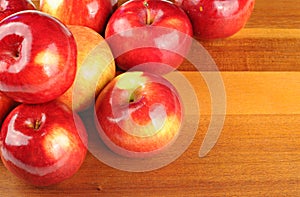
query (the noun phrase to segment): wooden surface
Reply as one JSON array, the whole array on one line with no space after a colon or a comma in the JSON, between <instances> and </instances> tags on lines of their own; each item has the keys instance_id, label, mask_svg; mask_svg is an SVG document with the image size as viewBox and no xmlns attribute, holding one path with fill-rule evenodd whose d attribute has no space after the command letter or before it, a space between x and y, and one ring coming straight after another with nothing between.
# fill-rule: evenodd
<instances>
[{"instance_id":1,"label":"wooden surface","mask_svg":"<svg viewBox=\"0 0 300 197\"><path fill-rule=\"evenodd\" d=\"M165 196L300 196L300 74L299 70L300 40L300 0L257 0L254 12L249 22L243 30L231 38L203 43L215 60L220 69L227 97L227 109L225 122L220 138L215 146L205 158L198 158L198 152L210 121L210 111L211 103L208 89L201 75L186 61L181 67L182 73L190 82L195 90L201 110L200 123L195 137L191 144L181 157L169 165L154 171L138 173L121 171L108 166L97 160L93 155L89 153L82 167L74 177L57 185L45 188L36 188L28 185L17 179L0 164L0 196Z\"/></svg>"},{"instance_id":2,"label":"wooden surface","mask_svg":"<svg viewBox=\"0 0 300 197\"><path fill-rule=\"evenodd\" d=\"M300 105L299 101L300 97L300 72L223 72L222 75L228 99L226 119L219 141L207 156L203 158L198 157L199 149L210 120L208 107L204 109L200 119L199 129L192 143L184 154L177 160L164 168L149 172L140 173L126 172L109 167L96 159L93 155L89 154L79 172L72 178L60 184L46 188L36 188L23 183L6 171L1 163L0 188L3 195L14 196L34 196L73 195L83 196L87 193L91 196L121 196L175 196L300 196L300 190ZM184 74L194 86L201 105L209 105L207 88L199 75L193 72L185 72Z\"/></svg>"},{"instance_id":3,"label":"wooden surface","mask_svg":"<svg viewBox=\"0 0 300 197\"><path fill-rule=\"evenodd\" d=\"M243 29L235 35L227 39L208 41L200 41L200 43L209 53L217 64L220 71L291 71L289 70L300 71L300 1L298 0L280 0L276 1L266 0L256 0L254 11L244 29ZM178 70L187 71L196 71L196 67L185 60ZM38 6L40 1L37 0L32 1ZM119 2L124 2L127 0L122 0Z\"/></svg>"}]
</instances>

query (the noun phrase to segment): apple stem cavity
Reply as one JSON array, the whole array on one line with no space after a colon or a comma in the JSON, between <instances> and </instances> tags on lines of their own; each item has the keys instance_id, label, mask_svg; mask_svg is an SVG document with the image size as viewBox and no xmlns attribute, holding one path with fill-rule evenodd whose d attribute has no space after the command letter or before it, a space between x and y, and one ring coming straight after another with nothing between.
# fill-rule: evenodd
<instances>
[{"instance_id":1,"label":"apple stem cavity","mask_svg":"<svg viewBox=\"0 0 300 197\"><path fill-rule=\"evenodd\" d=\"M129 103L133 103L135 100L133 96L132 95L129 99Z\"/></svg>"},{"instance_id":2,"label":"apple stem cavity","mask_svg":"<svg viewBox=\"0 0 300 197\"><path fill-rule=\"evenodd\" d=\"M13 34L14 35L10 35L5 38L4 39L4 51L3 49L2 54L7 55L15 59L16 60L21 56L21 52L22 46L23 38L17 35Z\"/></svg>"},{"instance_id":3,"label":"apple stem cavity","mask_svg":"<svg viewBox=\"0 0 300 197\"><path fill-rule=\"evenodd\" d=\"M129 99L129 103L134 104L135 103L139 103L143 98L144 100L144 96L140 95L138 94L140 93L134 92L130 95Z\"/></svg>"},{"instance_id":4,"label":"apple stem cavity","mask_svg":"<svg viewBox=\"0 0 300 197\"><path fill-rule=\"evenodd\" d=\"M18 42L16 45L16 47L14 51L13 52L13 57L16 59L20 57L21 47L21 42Z\"/></svg>"},{"instance_id":5,"label":"apple stem cavity","mask_svg":"<svg viewBox=\"0 0 300 197\"><path fill-rule=\"evenodd\" d=\"M133 92L132 92L129 98L129 103L134 103L137 99L136 100L136 95L135 94L137 93Z\"/></svg>"},{"instance_id":6,"label":"apple stem cavity","mask_svg":"<svg viewBox=\"0 0 300 197\"><path fill-rule=\"evenodd\" d=\"M151 25L152 23L151 19L151 15L148 2L149 1L145 0L143 3L144 7L145 5L146 11L146 23L147 25Z\"/></svg>"},{"instance_id":7,"label":"apple stem cavity","mask_svg":"<svg viewBox=\"0 0 300 197\"><path fill-rule=\"evenodd\" d=\"M28 123L28 127L32 129L37 130L39 129L41 125L41 121L40 120L36 120L33 122Z\"/></svg>"},{"instance_id":8,"label":"apple stem cavity","mask_svg":"<svg viewBox=\"0 0 300 197\"><path fill-rule=\"evenodd\" d=\"M38 130L40 128L41 122L38 120L36 120L34 124L34 125L33 129L36 130Z\"/></svg>"},{"instance_id":9,"label":"apple stem cavity","mask_svg":"<svg viewBox=\"0 0 300 197\"><path fill-rule=\"evenodd\" d=\"M15 53L13 55L15 59L18 59L20 56L20 51L15 51Z\"/></svg>"}]
</instances>

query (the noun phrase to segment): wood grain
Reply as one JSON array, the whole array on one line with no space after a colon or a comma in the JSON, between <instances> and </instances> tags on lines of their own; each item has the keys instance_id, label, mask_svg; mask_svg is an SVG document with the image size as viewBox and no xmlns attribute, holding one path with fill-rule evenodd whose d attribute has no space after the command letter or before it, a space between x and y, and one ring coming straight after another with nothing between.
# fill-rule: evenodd
<instances>
[{"instance_id":1,"label":"wood grain","mask_svg":"<svg viewBox=\"0 0 300 197\"><path fill-rule=\"evenodd\" d=\"M155 171L137 173L127 172L113 168L105 164L89 153L81 169L72 178L54 186L43 188L37 188L26 184L15 177L0 163L0 196L110 196L223 196L253 196L258 197L273 196L289 196L296 197L300 196L300 71L300 11L300 0L257 0L253 14L243 30L228 39L209 41L199 41L213 58L221 72L213 72L213 74L220 74L226 94L226 117L220 138L215 146L205 158L198 157L200 147L211 120L211 112L212 102L208 86L203 75L208 75L212 72L200 72L187 60L180 66L180 72L194 90L201 113L197 133L187 150L175 161L169 165ZM185 131L193 131L192 126L188 126ZM181 82L175 80L176 85L179 89ZM195 107L196 103L190 103L190 107ZM34 0L37 5L39 0Z\"/></svg>"},{"instance_id":2,"label":"wood grain","mask_svg":"<svg viewBox=\"0 0 300 197\"><path fill-rule=\"evenodd\" d=\"M228 109L224 126L218 143L206 157L202 158L197 157L199 149L210 120L210 113L200 115L200 124L196 135L190 146L181 157L169 165L154 171L139 173L126 172L109 167L96 159L93 155L89 154L79 172L72 178L57 185L46 188L35 188L24 183L13 176L0 163L0 191L5 191L2 196L39 196L43 193L43 196L63 196L67 195L78 196L88 195L93 196L117 196L121 194L125 196L250 196L299 196L300 172L300 156L299 152L300 142L300 112L299 108L300 84L300 72L270 72L266 73L254 72L226 72L222 74L226 88ZM205 93L204 81L196 83L202 79L198 72L184 72L184 76L193 84L195 89L200 89L197 93L199 101L209 105L209 94Z\"/></svg>"},{"instance_id":3,"label":"wood grain","mask_svg":"<svg viewBox=\"0 0 300 197\"><path fill-rule=\"evenodd\" d=\"M209 41L194 40L201 44L208 52L216 63L220 71L300 71L300 29L299 31L300 23L300 0L289 0L273 1L269 0L259 1L257 0L255 6L254 11L244 29L233 36L225 39ZM186 59L178 69L182 71L197 71L197 68L188 61ZM39 0L33 1L38 8ZM240 55L242 51L244 55ZM119 2L125 2L127 0Z\"/></svg>"},{"instance_id":4,"label":"wood grain","mask_svg":"<svg viewBox=\"0 0 300 197\"><path fill-rule=\"evenodd\" d=\"M1 170L0 189L2 191L1 196L83 196L163 196L283 196L299 196L300 172L299 167L300 163L299 152L300 140L300 116L276 115L243 115L241 116L227 116L223 131L217 145L205 158L197 157L200 144L208 123L206 117L202 117L199 130L193 142L189 148L178 160L163 168L152 172L136 173L125 172L106 166L89 154L79 172L73 177L60 184L46 188L36 188L25 184L13 176L0 165Z\"/></svg>"},{"instance_id":5,"label":"wood grain","mask_svg":"<svg viewBox=\"0 0 300 197\"><path fill-rule=\"evenodd\" d=\"M274 115L279 114L300 114L300 72L222 72L220 73L223 83L224 89L226 93L226 115L266 114ZM201 114L207 115L211 115L211 96L208 87L202 75L207 73L185 72L180 73L187 78L191 84L198 98L199 104L201 107ZM175 80L174 83L179 90L181 81L180 82ZM186 97L190 95L183 95Z\"/></svg>"},{"instance_id":6,"label":"wood grain","mask_svg":"<svg viewBox=\"0 0 300 197\"><path fill-rule=\"evenodd\" d=\"M280 0L276 1L268 0L256 0L254 10L252 15L250 19L246 25L246 28L261 28L274 29L272 28L279 29L299 29L300 25L300 0Z\"/></svg>"},{"instance_id":7,"label":"wood grain","mask_svg":"<svg viewBox=\"0 0 300 197\"><path fill-rule=\"evenodd\" d=\"M300 71L300 29L280 29L250 28L245 28L230 38L211 41L198 41L208 52L216 64L220 71ZM196 70L194 65L185 60L178 70L189 70L191 71Z\"/></svg>"}]
</instances>

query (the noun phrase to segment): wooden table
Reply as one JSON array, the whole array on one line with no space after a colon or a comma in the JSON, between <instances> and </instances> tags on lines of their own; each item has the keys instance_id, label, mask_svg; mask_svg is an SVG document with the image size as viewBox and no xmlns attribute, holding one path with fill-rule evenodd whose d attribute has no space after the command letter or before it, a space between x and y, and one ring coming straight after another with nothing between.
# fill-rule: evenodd
<instances>
[{"instance_id":1,"label":"wooden table","mask_svg":"<svg viewBox=\"0 0 300 197\"><path fill-rule=\"evenodd\" d=\"M220 70L227 96L227 107L225 123L220 137L214 148L203 158L198 157L198 152L210 121L210 110L211 104L208 89L201 75L186 61L180 68L183 75L190 81L196 92L201 109L200 124L194 139L186 151L175 161L169 165L155 171L137 173L118 170L108 166L97 160L90 152L78 173L70 179L57 185L45 188L36 188L28 185L17 179L0 164L0 196L165 196L300 196L300 71L300 0L257 0L254 12L250 20L244 29L233 37L223 40L207 42L201 42L215 60Z\"/></svg>"}]
</instances>

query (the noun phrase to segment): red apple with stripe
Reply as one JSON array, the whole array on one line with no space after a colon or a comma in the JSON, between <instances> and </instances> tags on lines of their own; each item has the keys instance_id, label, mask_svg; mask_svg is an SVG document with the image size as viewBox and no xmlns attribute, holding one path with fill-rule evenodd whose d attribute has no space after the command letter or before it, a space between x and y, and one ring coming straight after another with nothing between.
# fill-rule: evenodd
<instances>
[{"instance_id":1,"label":"red apple with stripe","mask_svg":"<svg viewBox=\"0 0 300 197\"><path fill-rule=\"evenodd\" d=\"M64 93L72 84L75 77L77 64L76 60L77 56L77 50L75 40L72 34L67 27L58 20L51 16L39 11L32 10L28 11L22 11L9 16L0 22L0 90L8 96L19 102L29 103L33 104L47 102L56 98Z\"/></svg>"},{"instance_id":2,"label":"red apple with stripe","mask_svg":"<svg viewBox=\"0 0 300 197\"><path fill-rule=\"evenodd\" d=\"M111 51L109 46L101 35L92 29L84 26L72 25L68 25L68 28L72 33L75 39L77 47L77 71L75 79L71 87L62 95L57 99L68 105L72 109L77 112L85 110L89 107L95 103L95 99L106 84L115 77L116 69L114 58Z\"/></svg>"},{"instance_id":3,"label":"red apple with stripe","mask_svg":"<svg viewBox=\"0 0 300 197\"><path fill-rule=\"evenodd\" d=\"M87 150L87 134L84 126L79 116L65 105L57 101L47 102L49 103L37 104L21 104L11 111L3 123L0 135L0 149L2 162L11 173L28 183L37 186L46 186L56 184L72 177L80 168L85 158Z\"/></svg>"},{"instance_id":4,"label":"red apple with stripe","mask_svg":"<svg viewBox=\"0 0 300 197\"><path fill-rule=\"evenodd\" d=\"M172 71L178 68L181 64L190 48L192 32L192 26L188 17L183 10L171 2L167 1L145 0L132 0L124 3L116 10L110 18L106 27L105 33L105 37L111 48L116 59L116 63L122 70L135 70L149 72L159 74L164 74Z\"/></svg>"},{"instance_id":5,"label":"red apple with stripe","mask_svg":"<svg viewBox=\"0 0 300 197\"><path fill-rule=\"evenodd\" d=\"M175 4L176 4L183 8L190 18L192 23L194 32L194 36L199 39L206 40L227 38L235 34L243 28L249 19L252 13L254 6L256 0L192 0L175 0Z\"/></svg>"},{"instance_id":6,"label":"red apple with stripe","mask_svg":"<svg viewBox=\"0 0 300 197\"><path fill-rule=\"evenodd\" d=\"M30 1L32 0L0 0L0 21L6 17L17 12L25 10L34 10L36 9L35 5Z\"/></svg>"},{"instance_id":7,"label":"red apple with stripe","mask_svg":"<svg viewBox=\"0 0 300 197\"><path fill-rule=\"evenodd\" d=\"M111 81L98 96L95 107L95 120L97 129L100 136L104 143L114 152L124 157L139 158L151 157L160 153L167 149L176 140L180 130L183 118L183 108L180 97L175 88L171 83L161 76L143 72L127 72L118 76Z\"/></svg>"},{"instance_id":8,"label":"red apple with stripe","mask_svg":"<svg viewBox=\"0 0 300 197\"><path fill-rule=\"evenodd\" d=\"M100 33L102 33L105 27L106 23L108 19L111 14L113 7L111 0L40 0L40 10L49 14L57 18L67 25L77 25L86 26Z\"/></svg>"}]
</instances>

